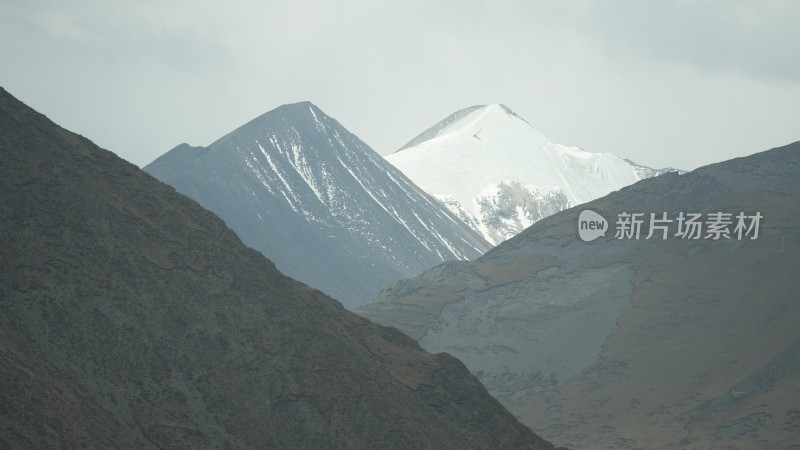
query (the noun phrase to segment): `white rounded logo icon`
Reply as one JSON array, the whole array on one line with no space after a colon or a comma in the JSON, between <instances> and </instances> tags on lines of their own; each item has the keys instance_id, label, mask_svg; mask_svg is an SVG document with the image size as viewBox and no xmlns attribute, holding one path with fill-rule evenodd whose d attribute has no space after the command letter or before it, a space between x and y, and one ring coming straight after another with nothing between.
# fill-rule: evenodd
<instances>
[{"instance_id":1,"label":"white rounded logo icon","mask_svg":"<svg viewBox=\"0 0 800 450\"><path fill-rule=\"evenodd\" d=\"M608 227L608 223L604 217L594 211L588 210L584 210L579 214L578 227L579 236L584 242L592 241L601 236L605 236Z\"/></svg>"}]
</instances>

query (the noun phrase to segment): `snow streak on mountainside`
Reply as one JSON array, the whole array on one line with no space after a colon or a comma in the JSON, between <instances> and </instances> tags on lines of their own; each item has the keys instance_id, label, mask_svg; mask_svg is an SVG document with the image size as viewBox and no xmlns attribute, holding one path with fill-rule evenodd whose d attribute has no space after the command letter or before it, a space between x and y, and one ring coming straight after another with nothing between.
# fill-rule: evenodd
<instances>
[{"instance_id":1,"label":"snow streak on mountainside","mask_svg":"<svg viewBox=\"0 0 800 450\"><path fill-rule=\"evenodd\" d=\"M598 198L622 187L663 172L638 165L608 153L591 153L578 148L553 143L504 105L472 106L454 113L410 142L399 151L385 158L423 189L438 199L491 243L497 244L511 237L541 219L566 208Z\"/></svg>"},{"instance_id":2,"label":"snow streak on mountainside","mask_svg":"<svg viewBox=\"0 0 800 450\"><path fill-rule=\"evenodd\" d=\"M354 135L310 102L281 106L253 120L205 148L180 145L147 166L145 170L189 196L224 219L246 244L264 253L285 273L329 294L351 307L366 300L391 281L416 274L445 260L473 259L490 247L479 235L425 193Z\"/></svg>"}]
</instances>

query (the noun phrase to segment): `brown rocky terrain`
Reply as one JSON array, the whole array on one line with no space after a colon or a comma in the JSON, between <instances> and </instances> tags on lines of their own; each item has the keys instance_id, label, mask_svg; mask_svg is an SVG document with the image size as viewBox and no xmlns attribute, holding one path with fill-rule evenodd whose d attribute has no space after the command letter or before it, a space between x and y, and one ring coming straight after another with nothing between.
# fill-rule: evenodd
<instances>
[{"instance_id":1,"label":"brown rocky terrain","mask_svg":"<svg viewBox=\"0 0 800 450\"><path fill-rule=\"evenodd\" d=\"M393 329L378 326L345 310L338 302L279 273L265 257L245 246L218 218L174 190L84 138L59 127L0 88L0 448L195 448L422 449L553 448L510 415L453 356L427 354L412 340Z\"/></svg>"}]
</instances>

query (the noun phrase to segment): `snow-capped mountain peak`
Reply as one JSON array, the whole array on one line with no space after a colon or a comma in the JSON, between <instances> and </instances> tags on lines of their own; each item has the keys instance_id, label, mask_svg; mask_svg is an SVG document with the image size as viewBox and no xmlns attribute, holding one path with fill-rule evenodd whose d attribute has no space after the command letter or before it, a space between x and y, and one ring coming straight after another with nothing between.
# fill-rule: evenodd
<instances>
[{"instance_id":1,"label":"snow-capped mountain peak","mask_svg":"<svg viewBox=\"0 0 800 450\"><path fill-rule=\"evenodd\" d=\"M581 204L633 183L650 174L649 169L634 164L608 153L593 153L577 148L554 143L506 106L498 104L466 108L450 115L411 141L399 151L387 156L388 160L427 192L437 198L491 242L496 244L511 237L537 220L574 205Z\"/></svg>"},{"instance_id":2,"label":"snow-capped mountain peak","mask_svg":"<svg viewBox=\"0 0 800 450\"><path fill-rule=\"evenodd\" d=\"M416 274L446 260L475 258L491 247L481 236L428 195L357 137L313 104L302 102L282 106L258 117L234 130L207 147L189 151L186 145L179 146L145 167L147 171L222 217L244 242L272 259L281 271L334 296L350 307L366 300L391 281Z\"/></svg>"},{"instance_id":3,"label":"snow-capped mountain peak","mask_svg":"<svg viewBox=\"0 0 800 450\"><path fill-rule=\"evenodd\" d=\"M462 133L474 135L477 139L484 128L491 128L493 124L517 120L528 123L506 106L501 104L492 104L490 105L477 105L457 111L427 130L405 145L395 153L400 152L408 148L413 147L435 138L445 138L449 135Z\"/></svg>"}]
</instances>

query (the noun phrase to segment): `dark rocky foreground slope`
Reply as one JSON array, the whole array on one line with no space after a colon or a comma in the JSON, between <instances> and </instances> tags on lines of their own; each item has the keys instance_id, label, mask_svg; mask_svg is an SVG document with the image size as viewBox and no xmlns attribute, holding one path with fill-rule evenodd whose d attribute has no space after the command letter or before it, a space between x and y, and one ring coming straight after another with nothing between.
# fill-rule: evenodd
<instances>
[{"instance_id":1,"label":"dark rocky foreground slope","mask_svg":"<svg viewBox=\"0 0 800 450\"><path fill-rule=\"evenodd\" d=\"M668 174L642 181L597 200L546 218L473 262L442 265L419 276L390 286L372 303L356 310L372 320L399 328L415 338L430 352L446 351L461 359L498 399L539 434L559 444L576 448L677 449L800 449L800 179L800 142L784 147L705 167L684 175ZM578 215L588 208L609 220L606 235L588 243L578 239ZM645 213L640 239L614 239L620 213ZM701 213L702 231L698 240L677 237L679 213ZM729 238L708 239L710 213L730 213ZM739 239L735 231L740 211L747 216L762 214L757 240L751 234ZM660 230L647 240L651 212L672 219L666 240Z\"/></svg>"},{"instance_id":2,"label":"dark rocky foreground slope","mask_svg":"<svg viewBox=\"0 0 800 450\"><path fill-rule=\"evenodd\" d=\"M0 447L5 448L391 448L467 449L506 448L552 448L502 408L456 358L425 353L408 337L355 316L327 297L279 273L261 254L244 246L222 221L184 196L80 136L59 128L0 88Z\"/></svg>"}]
</instances>

